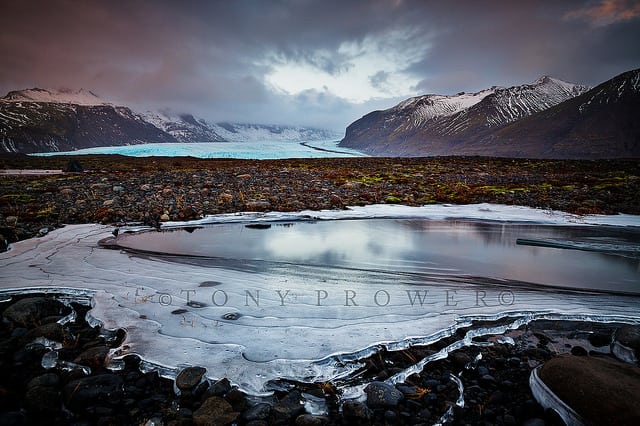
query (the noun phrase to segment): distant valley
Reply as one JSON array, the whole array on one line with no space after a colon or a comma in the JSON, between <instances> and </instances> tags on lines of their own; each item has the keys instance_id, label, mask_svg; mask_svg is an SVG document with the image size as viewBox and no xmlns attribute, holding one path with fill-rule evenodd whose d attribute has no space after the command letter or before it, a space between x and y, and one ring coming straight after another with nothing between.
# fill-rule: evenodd
<instances>
[{"instance_id":1,"label":"distant valley","mask_svg":"<svg viewBox=\"0 0 640 426\"><path fill-rule=\"evenodd\" d=\"M109 104L87 90L67 91L35 88L10 92L0 100L0 152L27 153L73 151L80 149L107 146L123 146L150 143L268 141L286 141L297 142L332 139L337 140L342 136L327 130L302 127L235 123L211 123L189 114L173 114L165 112L152 112L138 113L128 107Z\"/></svg>"}]
</instances>

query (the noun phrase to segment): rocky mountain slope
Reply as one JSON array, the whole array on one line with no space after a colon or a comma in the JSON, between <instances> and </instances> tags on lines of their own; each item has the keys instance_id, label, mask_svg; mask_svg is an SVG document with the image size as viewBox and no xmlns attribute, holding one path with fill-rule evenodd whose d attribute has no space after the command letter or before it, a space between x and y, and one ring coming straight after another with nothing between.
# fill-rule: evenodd
<instances>
[{"instance_id":1,"label":"rocky mountain slope","mask_svg":"<svg viewBox=\"0 0 640 426\"><path fill-rule=\"evenodd\" d=\"M25 153L59 151L65 151L98 146L112 145L116 146L150 142L176 142L175 138L151 124L127 107L110 105L89 92L58 92L41 89L30 89L23 91L13 91L0 100L0 151Z\"/></svg>"},{"instance_id":2,"label":"rocky mountain slope","mask_svg":"<svg viewBox=\"0 0 640 426\"><path fill-rule=\"evenodd\" d=\"M459 150L472 154L479 154L488 150L504 156L533 156L545 158L611 158L640 157L640 68L622 74L604 83L581 95L538 113L499 128L494 132L482 135L474 141L460 145Z\"/></svg>"},{"instance_id":3,"label":"rocky mountain slope","mask_svg":"<svg viewBox=\"0 0 640 426\"><path fill-rule=\"evenodd\" d=\"M473 94L461 93L453 96L427 95L409 99L387 110L372 112L350 125L340 145L361 150L374 155L481 155L515 157L592 158L638 156L640 134L638 130L639 106L638 84L640 69L623 74L591 90L587 87L569 83L546 76L531 84L507 88L495 87Z\"/></svg>"},{"instance_id":4,"label":"rocky mountain slope","mask_svg":"<svg viewBox=\"0 0 640 426\"><path fill-rule=\"evenodd\" d=\"M183 142L264 141L289 141L296 142L326 139L338 140L339 136L332 132L301 127L227 123L214 124L188 114L172 114L164 112L150 112L140 114L125 106L117 106L106 102L90 91L49 90L35 88L10 92L0 100L0 152L15 152L26 153L68 151L99 146L118 146L148 143Z\"/></svg>"}]
</instances>

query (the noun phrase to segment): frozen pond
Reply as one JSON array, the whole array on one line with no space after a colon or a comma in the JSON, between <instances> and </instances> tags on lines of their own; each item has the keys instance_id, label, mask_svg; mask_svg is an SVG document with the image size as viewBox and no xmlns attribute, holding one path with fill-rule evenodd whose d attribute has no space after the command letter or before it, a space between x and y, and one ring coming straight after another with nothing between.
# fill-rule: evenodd
<instances>
[{"instance_id":1,"label":"frozen pond","mask_svg":"<svg viewBox=\"0 0 640 426\"><path fill-rule=\"evenodd\" d=\"M484 204L467 206L371 206L340 211L284 213L247 213L215 216L185 224L165 223L163 232L133 227L121 227L115 242L123 247L108 248L99 242L114 243L113 227L94 224L69 226L13 245L11 250L0 254L0 296L30 292L47 292L91 296L94 305L89 315L109 329L126 329L126 340L111 355L114 361L127 354L139 354L148 367L159 368L169 375L186 365L203 365L212 379L226 377L246 391L258 394L269 390L275 380L283 378L304 381L349 380L358 377L363 358L385 348L391 350L435 342L478 320L502 320L500 326L471 326L474 335L497 334L539 318L610 322L640 323L638 252L640 223L639 216L572 216L560 212ZM469 345L467 336L454 344ZM389 380L402 380L407 371Z\"/></svg>"},{"instance_id":2,"label":"frozen pond","mask_svg":"<svg viewBox=\"0 0 640 426\"><path fill-rule=\"evenodd\" d=\"M176 261L188 261L202 265L235 267L255 271L286 268L293 269L297 266L313 266L321 268L343 268L422 275L427 279L441 278L496 279L522 284L529 283L569 288L640 294L640 229L609 227L567 227L551 225L501 223L465 220L387 219L358 219L333 221L278 221L266 224L218 224L121 235L116 242L119 246L149 253L183 256L170 258Z\"/></svg>"}]
</instances>

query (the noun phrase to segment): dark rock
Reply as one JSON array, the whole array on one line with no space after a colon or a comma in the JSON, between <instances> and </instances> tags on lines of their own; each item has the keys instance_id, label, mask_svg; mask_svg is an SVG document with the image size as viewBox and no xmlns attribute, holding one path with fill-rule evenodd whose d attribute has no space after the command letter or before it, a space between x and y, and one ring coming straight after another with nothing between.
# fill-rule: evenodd
<instances>
[{"instance_id":1,"label":"dark rock","mask_svg":"<svg viewBox=\"0 0 640 426\"><path fill-rule=\"evenodd\" d=\"M615 332L612 350L615 355L624 361L629 362L637 362L640 358L640 326L632 325L626 325L621 327Z\"/></svg>"},{"instance_id":2,"label":"dark rock","mask_svg":"<svg viewBox=\"0 0 640 426\"><path fill-rule=\"evenodd\" d=\"M329 420L326 416L322 416L307 414L302 414L297 417L295 421L295 426L323 426L329 424Z\"/></svg>"},{"instance_id":3,"label":"dark rock","mask_svg":"<svg viewBox=\"0 0 640 426\"><path fill-rule=\"evenodd\" d=\"M522 423L522 426L545 426L546 424L544 420L540 418L531 418Z\"/></svg>"},{"instance_id":4,"label":"dark rock","mask_svg":"<svg viewBox=\"0 0 640 426\"><path fill-rule=\"evenodd\" d=\"M609 334L608 334L596 332L589 334L588 339L588 341L595 347L602 347L606 346L610 344L612 340L612 336Z\"/></svg>"},{"instance_id":5,"label":"dark rock","mask_svg":"<svg viewBox=\"0 0 640 426\"><path fill-rule=\"evenodd\" d=\"M267 403L259 403L254 405L245 411L242 416L244 420L248 421L261 420L265 420L269 418L271 411L271 405Z\"/></svg>"},{"instance_id":6,"label":"dark rock","mask_svg":"<svg viewBox=\"0 0 640 426\"><path fill-rule=\"evenodd\" d=\"M372 408L381 407L395 407L403 398L403 394L393 386L384 382L372 382L364 389L367 396L367 405Z\"/></svg>"},{"instance_id":7,"label":"dark rock","mask_svg":"<svg viewBox=\"0 0 640 426\"><path fill-rule=\"evenodd\" d=\"M76 408L89 405L95 402L108 400L113 403L117 403L118 397L122 395L123 379L117 375L111 374L100 374L70 381L64 388L64 395L66 403L71 407Z\"/></svg>"},{"instance_id":8,"label":"dark rock","mask_svg":"<svg viewBox=\"0 0 640 426\"><path fill-rule=\"evenodd\" d=\"M3 314L4 318L23 327L29 328L40 325L43 318L55 315L61 315L65 312L66 308L62 303L54 299L42 297L34 297L20 300L8 307Z\"/></svg>"},{"instance_id":9,"label":"dark rock","mask_svg":"<svg viewBox=\"0 0 640 426\"><path fill-rule=\"evenodd\" d=\"M507 362L512 366L518 366L520 365L521 359L517 357L512 357L507 360Z\"/></svg>"},{"instance_id":10,"label":"dark rock","mask_svg":"<svg viewBox=\"0 0 640 426\"><path fill-rule=\"evenodd\" d=\"M27 389L35 387L43 386L50 387L56 387L60 384L60 380L59 376L55 373L47 373L42 375L34 377L27 385Z\"/></svg>"},{"instance_id":11,"label":"dark rock","mask_svg":"<svg viewBox=\"0 0 640 426\"><path fill-rule=\"evenodd\" d=\"M478 374L480 377L491 374L488 368L484 366L479 366L477 372L478 370Z\"/></svg>"},{"instance_id":12,"label":"dark rock","mask_svg":"<svg viewBox=\"0 0 640 426\"><path fill-rule=\"evenodd\" d=\"M110 349L106 346L97 346L88 349L83 352L74 359L74 362L79 364L86 365L92 367L99 367L103 366L106 358Z\"/></svg>"},{"instance_id":13,"label":"dark rock","mask_svg":"<svg viewBox=\"0 0 640 426\"><path fill-rule=\"evenodd\" d=\"M193 413L193 422L195 426L221 426L226 425L234 421L238 418L239 414L238 412L234 412L232 406L227 401L220 397L216 396L212 396L205 400L201 406Z\"/></svg>"},{"instance_id":14,"label":"dark rock","mask_svg":"<svg viewBox=\"0 0 640 426\"><path fill-rule=\"evenodd\" d=\"M277 402L272 409L272 416L276 422L288 422L304 412L303 398L298 390L293 390Z\"/></svg>"},{"instance_id":15,"label":"dark rock","mask_svg":"<svg viewBox=\"0 0 640 426\"><path fill-rule=\"evenodd\" d=\"M217 396L223 396L227 394L232 388L232 387L228 379L224 378L212 384L206 392L204 397Z\"/></svg>"},{"instance_id":16,"label":"dark rock","mask_svg":"<svg viewBox=\"0 0 640 426\"><path fill-rule=\"evenodd\" d=\"M82 173L84 170L81 164L76 160L70 160L67 164L63 170L64 172L71 173Z\"/></svg>"},{"instance_id":17,"label":"dark rock","mask_svg":"<svg viewBox=\"0 0 640 426\"><path fill-rule=\"evenodd\" d=\"M55 387L47 386L32 386L25 392L24 400L26 408L37 413L57 413L61 408L61 399L60 392Z\"/></svg>"},{"instance_id":18,"label":"dark rock","mask_svg":"<svg viewBox=\"0 0 640 426\"><path fill-rule=\"evenodd\" d=\"M235 388L226 393L225 399L232 405L234 411L243 411L246 407L246 395L242 392Z\"/></svg>"},{"instance_id":19,"label":"dark rock","mask_svg":"<svg viewBox=\"0 0 640 426\"><path fill-rule=\"evenodd\" d=\"M559 398L572 408L590 424L597 424L626 425L637 424L640 417L640 404L636 403L640 392L640 368L632 365L623 363L614 359L565 355L561 355L548 361L540 370L540 378L555 394Z\"/></svg>"},{"instance_id":20,"label":"dark rock","mask_svg":"<svg viewBox=\"0 0 640 426\"><path fill-rule=\"evenodd\" d=\"M9 412L0 412L0 424L4 426L22 426L27 424L27 420L25 414L19 411L11 411Z\"/></svg>"},{"instance_id":21,"label":"dark rock","mask_svg":"<svg viewBox=\"0 0 640 426\"><path fill-rule=\"evenodd\" d=\"M470 361L471 363L471 359L466 353L462 352L453 352L455 353L449 355L454 365L459 368L464 368Z\"/></svg>"},{"instance_id":22,"label":"dark rock","mask_svg":"<svg viewBox=\"0 0 640 426\"><path fill-rule=\"evenodd\" d=\"M492 375L488 374L486 375L485 375L480 378L480 383L484 385L485 386L490 385L494 385L497 383L496 379Z\"/></svg>"},{"instance_id":23,"label":"dark rock","mask_svg":"<svg viewBox=\"0 0 640 426\"><path fill-rule=\"evenodd\" d=\"M571 354L577 356L586 356L588 355L588 351L584 348L580 346L573 346L571 349Z\"/></svg>"},{"instance_id":24,"label":"dark rock","mask_svg":"<svg viewBox=\"0 0 640 426\"><path fill-rule=\"evenodd\" d=\"M352 400L347 400L342 406L344 418L360 423L365 423L370 421L373 416L373 412L364 404L358 401Z\"/></svg>"},{"instance_id":25,"label":"dark rock","mask_svg":"<svg viewBox=\"0 0 640 426\"><path fill-rule=\"evenodd\" d=\"M183 390L191 389L198 385L206 372L206 369L202 367L187 367L179 372L176 378L175 382L178 389Z\"/></svg>"},{"instance_id":26,"label":"dark rock","mask_svg":"<svg viewBox=\"0 0 640 426\"><path fill-rule=\"evenodd\" d=\"M60 324L56 323L50 323L39 326L28 333L24 338L30 339L34 339L38 337L43 337L49 340L54 341L60 343L68 343L73 342L74 338L73 336L66 327Z\"/></svg>"}]
</instances>

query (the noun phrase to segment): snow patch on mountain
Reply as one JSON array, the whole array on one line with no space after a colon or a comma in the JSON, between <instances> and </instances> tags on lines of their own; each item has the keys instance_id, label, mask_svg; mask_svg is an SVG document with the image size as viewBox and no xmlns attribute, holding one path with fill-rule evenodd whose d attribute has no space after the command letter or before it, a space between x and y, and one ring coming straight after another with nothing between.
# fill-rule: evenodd
<instances>
[{"instance_id":1,"label":"snow patch on mountain","mask_svg":"<svg viewBox=\"0 0 640 426\"><path fill-rule=\"evenodd\" d=\"M492 101L493 110L487 117L487 125L494 126L505 124L549 108L567 100L580 95L588 91L590 87L567 82L544 75L533 83L505 88L498 88L495 92Z\"/></svg>"},{"instance_id":2,"label":"snow patch on mountain","mask_svg":"<svg viewBox=\"0 0 640 426\"><path fill-rule=\"evenodd\" d=\"M176 114L165 111L159 112L148 112L143 115L145 119L160 129L172 135L180 142L262 142L266 141L289 142L298 142L324 140L339 140L342 135L327 130L294 126L288 126L223 122L219 123L210 123L203 119L189 114Z\"/></svg>"},{"instance_id":3,"label":"snow patch on mountain","mask_svg":"<svg viewBox=\"0 0 640 426\"><path fill-rule=\"evenodd\" d=\"M402 102L393 108L399 111L410 111L410 120L413 126L417 127L430 120L435 118L449 116L468 108L478 103L487 96L493 93L493 88L474 93L468 93L462 92L455 95L436 95L434 94L415 97Z\"/></svg>"},{"instance_id":4,"label":"snow patch on mountain","mask_svg":"<svg viewBox=\"0 0 640 426\"><path fill-rule=\"evenodd\" d=\"M75 91L68 89L48 89L32 88L27 89L12 91L2 98L0 100L8 102L43 102L82 105L88 106L103 105L111 105L89 90L82 89Z\"/></svg>"},{"instance_id":5,"label":"snow patch on mountain","mask_svg":"<svg viewBox=\"0 0 640 426\"><path fill-rule=\"evenodd\" d=\"M232 123L216 123L214 127L217 133L230 142L249 142L266 141L297 142L323 140L337 140L341 138L340 134L328 130L295 126L266 125L258 124Z\"/></svg>"}]
</instances>

